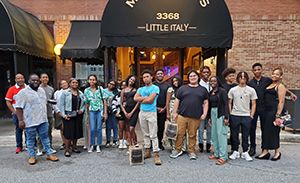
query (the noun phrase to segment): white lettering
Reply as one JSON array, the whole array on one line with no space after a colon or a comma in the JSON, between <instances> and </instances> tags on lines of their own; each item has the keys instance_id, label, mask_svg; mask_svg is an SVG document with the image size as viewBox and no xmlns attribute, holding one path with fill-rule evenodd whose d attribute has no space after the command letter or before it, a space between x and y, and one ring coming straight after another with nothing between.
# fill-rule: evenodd
<instances>
[{"instance_id":1,"label":"white lettering","mask_svg":"<svg viewBox=\"0 0 300 183\"><path fill-rule=\"evenodd\" d=\"M200 5L204 8L208 5L210 4L209 0L199 0Z\"/></svg>"},{"instance_id":2,"label":"white lettering","mask_svg":"<svg viewBox=\"0 0 300 183\"><path fill-rule=\"evenodd\" d=\"M139 1L137 0L127 0L126 3L126 4L132 8L134 8L135 3Z\"/></svg>"}]
</instances>

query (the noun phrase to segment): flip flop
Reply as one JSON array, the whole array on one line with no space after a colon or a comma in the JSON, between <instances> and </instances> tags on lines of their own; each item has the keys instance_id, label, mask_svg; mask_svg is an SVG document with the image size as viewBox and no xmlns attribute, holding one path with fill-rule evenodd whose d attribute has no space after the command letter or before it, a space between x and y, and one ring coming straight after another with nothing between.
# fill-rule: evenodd
<instances>
[{"instance_id":1,"label":"flip flop","mask_svg":"<svg viewBox=\"0 0 300 183\"><path fill-rule=\"evenodd\" d=\"M216 165L223 165L228 161L221 158L220 157L216 163Z\"/></svg>"},{"instance_id":2,"label":"flip flop","mask_svg":"<svg viewBox=\"0 0 300 183\"><path fill-rule=\"evenodd\" d=\"M209 154L208 159L213 160L217 160L219 158L214 155L210 155Z\"/></svg>"}]
</instances>

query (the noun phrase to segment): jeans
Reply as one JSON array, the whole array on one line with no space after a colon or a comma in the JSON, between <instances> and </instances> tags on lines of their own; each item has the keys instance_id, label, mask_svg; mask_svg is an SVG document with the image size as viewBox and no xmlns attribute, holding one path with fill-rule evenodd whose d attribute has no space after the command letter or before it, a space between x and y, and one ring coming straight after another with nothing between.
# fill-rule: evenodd
<instances>
[{"instance_id":1,"label":"jeans","mask_svg":"<svg viewBox=\"0 0 300 183\"><path fill-rule=\"evenodd\" d=\"M211 116L212 128L211 126L212 132L211 130L212 138L212 142L214 146L214 154L215 156L223 159L226 160L228 159L227 145L227 141L228 125L227 127L224 123L224 116L220 116L222 117L218 118L218 109L216 108L212 108L211 111Z\"/></svg>"},{"instance_id":2,"label":"jeans","mask_svg":"<svg viewBox=\"0 0 300 183\"><path fill-rule=\"evenodd\" d=\"M51 148L52 146L52 131L54 118L53 117L49 117L47 118L48 120L48 126L49 124L48 129L48 135L50 143ZM39 149L42 149L42 145L41 140L38 136L37 139L37 145Z\"/></svg>"},{"instance_id":3,"label":"jeans","mask_svg":"<svg viewBox=\"0 0 300 183\"><path fill-rule=\"evenodd\" d=\"M102 145L102 120L101 111L91 111L89 112L90 130L90 135L91 133L90 141L90 145L96 145L95 142L96 132L97 134L97 145Z\"/></svg>"},{"instance_id":4,"label":"jeans","mask_svg":"<svg viewBox=\"0 0 300 183\"><path fill-rule=\"evenodd\" d=\"M248 143L250 131L252 118L249 116L237 116L231 115L231 123L230 128L232 135L232 150L237 151L238 151L239 145L240 143L239 138L239 134L240 128L241 126L242 136L242 146L243 152L247 152L249 147L249 141Z\"/></svg>"},{"instance_id":5,"label":"jeans","mask_svg":"<svg viewBox=\"0 0 300 183\"><path fill-rule=\"evenodd\" d=\"M23 130L19 128L19 124L18 124L19 122L17 117L14 113L14 115L12 115L13 124L14 123L16 128L15 129L16 144L16 148L17 147L23 148L23 143L22 145L23 141L22 134L23 134Z\"/></svg>"},{"instance_id":6,"label":"jeans","mask_svg":"<svg viewBox=\"0 0 300 183\"><path fill-rule=\"evenodd\" d=\"M158 130L157 123L157 113L155 112L148 112L140 111L139 114L139 118L141 129L143 133L144 139L144 146L145 148L149 148L151 147L151 143L152 141L153 151L154 152L158 152L159 150L158 140L157 133L157 128Z\"/></svg>"},{"instance_id":7,"label":"jeans","mask_svg":"<svg viewBox=\"0 0 300 183\"><path fill-rule=\"evenodd\" d=\"M36 138L37 134L41 140L41 142L45 151L47 155L51 155L52 150L51 152L50 141L48 135L48 129L49 125L48 122L45 122L41 124L40 125L31 127L25 128L26 138L27 146L29 157L35 157L36 155L34 147L35 147Z\"/></svg>"},{"instance_id":8,"label":"jeans","mask_svg":"<svg viewBox=\"0 0 300 183\"><path fill-rule=\"evenodd\" d=\"M203 136L205 127L206 127L206 142L207 144L211 144L211 127L208 123L208 120L206 119L202 121L201 120L200 126L198 132L198 142L199 144L203 144L204 140Z\"/></svg>"},{"instance_id":9,"label":"jeans","mask_svg":"<svg viewBox=\"0 0 300 183\"><path fill-rule=\"evenodd\" d=\"M118 130L117 119L116 121L115 116L113 113L109 113L111 114L108 114L108 118L106 124L106 143L110 143L111 135L111 130L113 130L113 140L115 143L118 139Z\"/></svg>"},{"instance_id":10,"label":"jeans","mask_svg":"<svg viewBox=\"0 0 300 183\"><path fill-rule=\"evenodd\" d=\"M265 110L261 109L257 109L255 113L251 123L250 136L250 147L254 149L256 149L256 130L258 117L258 115L260 119L260 123L263 124L265 120ZM262 128L262 125L261 126Z\"/></svg>"},{"instance_id":11,"label":"jeans","mask_svg":"<svg viewBox=\"0 0 300 183\"><path fill-rule=\"evenodd\" d=\"M164 113L157 113L157 121L158 131L157 135L158 137L159 147L163 146L162 145L162 142L164 134L165 125L166 117L166 112L162 112Z\"/></svg>"}]
</instances>

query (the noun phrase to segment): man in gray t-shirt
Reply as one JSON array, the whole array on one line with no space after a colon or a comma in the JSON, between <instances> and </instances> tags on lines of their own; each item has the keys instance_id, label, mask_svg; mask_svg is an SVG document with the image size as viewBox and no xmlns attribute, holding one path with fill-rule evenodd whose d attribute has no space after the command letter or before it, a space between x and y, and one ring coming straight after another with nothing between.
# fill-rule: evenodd
<instances>
[{"instance_id":1,"label":"man in gray t-shirt","mask_svg":"<svg viewBox=\"0 0 300 183\"><path fill-rule=\"evenodd\" d=\"M252 87L247 86L246 84L250 78L246 72L240 72L237 76L237 81L240 85L236 86L229 90L228 96L229 100L229 107L231 118L230 126L230 130L232 135L232 147L233 153L228 157L231 159L236 159L240 157L238 150L239 146L239 132L241 126L242 128L242 146L243 152L241 157L247 161L253 161L252 157L248 154L248 150L249 146L248 139L250 134L251 124L256 108L256 103L257 95L255 91Z\"/></svg>"},{"instance_id":2,"label":"man in gray t-shirt","mask_svg":"<svg viewBox=\"0 0 300 183\"><path fill-rule=\"evenodd\" d=\"M41 88L45 91L47 100L48 102L48 100L53 98L54 91L53 87L52 87L48 85L49 79L49 78L48 74L44 73L43 72L40 76L40 82L41 80L40 88ZM52 149L52 137L53 119L53 106L51 103L47 102L47 117L49 125L48 132L49 139L50 141L51 150L54 154L56 151L57 150ZM42 154L41 150L42 146L39 138L38 141L38 150L37 154L38 156L42 155Z\"/></svg>"}]
</instances>

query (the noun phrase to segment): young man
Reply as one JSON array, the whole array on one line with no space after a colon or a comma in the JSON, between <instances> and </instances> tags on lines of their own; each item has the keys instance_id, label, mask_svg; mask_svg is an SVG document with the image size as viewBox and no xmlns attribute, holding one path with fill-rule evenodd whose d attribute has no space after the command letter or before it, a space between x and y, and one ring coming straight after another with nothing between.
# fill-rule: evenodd
<instances>
[{"instance_id":1,"label":"young man","mask_svg":"<svg viewBox=\"0 0 300 183\"><path fill-rule=\"evenodd\" d=\"M254 115L253 119L251 123L250 138L250 146L249 155L253 157L256 153L256 131L258 116L259 116L261 124L262 123L264 123L265 119L264 95L265 89L272 83L272 79L268 77L265 77L261 74L263 73L263 69L262 64L258 63L256 63L252 65L252 71L254 75L253 79L251 79L248 83L248 85L255 89L255 90L257 94L258 98L256 102L256 111ZM289 91L286 92L290 94L290 95L294 101L298 98L296 95Z\"/></svg>"},{"instance_id":2,"label":"young man","mask_svg":"<svg viewBox=\"0 0 300 183\"><path fill-rule=\"evenodd\" d=\"M225 80L225 83L222 84L222 86L227 92L228 93L230 89L238 85L235 83L236 77L235 78L236 70L232 68L228 68L226 69L222 72L222 75Z\"/></svg>"},{"instance_id":3,"label":"young man","mask_svg":"<svg viewBox=\"0 0 300 183\"><path fill-rule=\"evenodd\" d=\"M256 103L257 95L255 91L252 87L246 86L249 79L248 73L244 72L239 72L237 76L237 81L239 85L230 89L228 94L229 102L229 110L231 115L230 120L231 118L230 125L230 129L232 136L232 147L233 153L228 157L231 159L236 159L240 157L240 153L238 152L239 144L239 132L241 126L242 132L242 146L243 152L241 157L247 161L253 161L252 157L248 153L248 149L249 145L248 140L251 126L251 122L253 118L256 108ZM250 107L251 104L251 109Z\"/></svg>"},{"instance_id":4,"label":"young man","mask_svg":"<svg viewBox=\"0 0 300 183\"><path fill-rule=\"evenodd\" d=\"M28 163L31 165L35 164L37 162L36 158L36 154L34 149L37 133L40 138L47 155L47 160L54 161L58 161L58 158L54 155L52 153L48 134L48 130L49 124L47 121L47 110L46 106L47 102L47 98L44 90L39 87L40 83L40 80L37 74L32 74L29 78L29 86L27 86L17 94L16 99L16 103L15 107L17 116L19 121L19 126L21 129L25 129L27 146L29 155Z\"/></svg>"},{"instance_id":5,"label":"young man","mask_svg":"<svg viewBox=\"0 0 300 183\"><path fill-rule=\"evenodd\" d=\"M41 81L40 87L45 91L47 99L47 101L50 99L52 99L54 94L54 88L48 85L49 79L49 78L48 74L44 73L41 74L40 75L40 83ZM54 118L53 117L53 107L51 103L47 102L47 120L49 124L48 133L52 153L56 153L56 149L55 151L52 147L52 131ZM40 140L39 137L37 143L38 147L37 152L37 156L41 156L43 154L42 151L42 145Z\"/></svg>"},{"instance_id":6,"label":"young man","mask_svg":"<svg viewBox=\"0 0 300 183\"><path fill-rule=\"evenodd\" d=\"M169 156L172 158L176 158L183 154L182 149L183 139L186 134L186 130L188 130L188 151L190 160L196 160L197 158L196 153L195 155L196 137L197 131L200 125L200 121L206 119L207 114L208 110L208 94L207 90L203 87L199 85L200 75L195 71L193 70L188 73L189 84L183 86L179 88L177 92L176 97L174 104L173 117L178 125L178 133L176 141L176 150Z\"/></svg>"},{"instance_id":7,"label":"young man","mask_svg":"<svg viewBox=\"0 0 300 183\"><path fill-rule=\"evenodd\" d=\"M16 146L16 154L20 153L23 149L23 137L22 139L23 134L23 130L19 128L18 121L18 119L16 115L15 105L16 103L15 97L21 89L25 88L25 80L23 75L19 73L15 76L15 80L16 84L8 89L5 99L6 100L6 104L9 110L11 111L12 115L12 119L16 127L15 128Z\"/></svg>"},{"instance_id":8,"label":"young man","mask_svg":"<svg viewBox=\"0 0 300 183\"><path fill-rule=\"evenodd\" d=\"M162 143L166 118L166 97L169 86L166 82L163 81L164 77L164 74L163 69L157 69L155 73L155 82L153 82L153 84L159 87L160 92L158 96L157 103L157 119L158 133L157 133L159 144L159 148L162 150L164 150Z\"/></svg>"},{"instance_id":9,"label":"young man","mask_svg":"<svg viewBox=\"0 0 300 183\"><path fill-rule=\"evenodd\" d=\"M208 154L210 152L211 144L211 127L209 124L207 119L204 119L200 124L200 126L198 132L198 136L199 152L203 152L204 149L203 144L204 140L203 136L204 132L204 129L206 129L206 150ZM209 67L207 66L203 66L205 67L201 68L201 78L199 84L207 90L207 92L210 92L211 90L210 83L209 85L209 80L211 73L211 71Z\"/></svg>"},{"instance_id":10,"label":"young man","mask_svg":"<svg viewBox=\"0 0 300 183\"><path fill-rule=\"evenodd\" d=\"M154 157L155 166L156 165L161 165L161 162L159 154L159 147L157 135L157 100L159 93L159 87L156 87L158 86L152 84L152 74L149 70L144 70L142 74L143 81L145 85L145 86L138 89L137 92L134 97L134 100L141 103L140 109L139 118L141 129L144 135L145 153L144 158L150 158L151 156L150 147L152 142Z\"/></svg>"}]
</instances>

